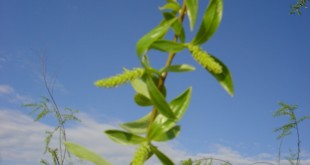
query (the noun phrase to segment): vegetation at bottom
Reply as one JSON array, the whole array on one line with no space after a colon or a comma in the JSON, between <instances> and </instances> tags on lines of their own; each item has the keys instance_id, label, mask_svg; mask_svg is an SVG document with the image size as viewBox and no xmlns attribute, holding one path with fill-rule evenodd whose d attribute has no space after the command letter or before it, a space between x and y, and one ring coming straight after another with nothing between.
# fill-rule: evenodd
<instances>
[{"instance_id":1,"label":"vegetation at bottom","mask_svg":"<svg viewBox=\"0 0 310 165\"><path fill-rule=\"evenodd\" d=\"M42 73L41 75L43 80L44 86L47 92L48 97L42 96L39 102L30 104L25 104L22 106L33 109L30 114L34 116L34 120L35 122L39 121L50 114L54 120L55 119L57 124L52 131L46 131L45 146L44 153L49 153L54 165L64 165L69 163L67 162L71 162L71 158L70 154L67 149L63 144L63 143L67 141L67 137L66 133L65 124L72 121L80 121L76 116L79 110L73 110L70 108L63 108L65 109L60 108L54 96L54 87L56 79L48 79L46 64L44 57L42 55L41 59ZM48 165L51 163L47 160L41 159L40 163L44 165ZM57 147L53 147L50 145L52 140L56 141Z\"/></svg>"},{"instance_id":2,"label":"vegetation at bottom","mask_svg":"<svg viewBox=\"0 0 310 165\"><path fill-rule=\"evenodd\" d=\"M158 147L154 144L161 142L166 142L172 140L178 136L181 130L179 122L186 112L191 99L191 95L194 90L190 86L177 96L170 100L167 99L168 91L165 85L165 81L169 74L177 74L195 71L195 67L185 63L173 63L174 59L183 51L187 51L190 56L198 63L196 64L213 76L220 86L230 95L234 96L234 89L232 76L228 67L219 59L211 53L203 49L202 45L207 43L212 37L217 30L221 22L223 14L223 0L210 0L202 16L198 16L199 0L185 0L181 3L176 0L166 0L164 4L160 8L162 19L156 26L138 40L136 47L137 58L141 65L132 69L123 69L123 73L96 81L94 84L100 88L113 88L129 82L135 92L134 101L139 106L147 108L151 107L149 112L135 120L120 124L120 129L106 130L104 132L107 137L112 141L121 145L131 145L136 146L136 150L131 160L128 164L135 165L141 165L148 161L151 157L156 157L162 164L169 165L173 165L176 163L170 158ZM63 165L70 156L70 153L83 160L88 161L97 165L108 165L112 164L111 160L106 159L86 148L76 143L67 141L66 136L65 124L70 121L80 121L75 115L77 112L68 108L64 109L59 108L53 96L53 82L47 82L46 69L44 66L43 75L45 86L48 92L48 97L42 97L42 101L38 103L24 105L34 109L33 114L37 113L34 121L37 121L49 114L53 114L58 124L52 132L47 131L45 152L49 152L52 158L54 165ZM301 144L298 126L300 123L310 117L302 117L298 119L295 115L296 106L292 106L282 103L279 104L283 107L274 113L275 117L289 116L289 122L273 131L280 132L278 138L280 142L279 146L278 161L280 165L281 155L281 148L284 138L289 135L294 130L297 136L297 152L293 152L287 160L293 165L300 165L300 160ZM206 164L210 165L217 162L223 165L232 165L229 161L213 158L204 158L199 160L188 159L178 163L185 165L199 165ZM159 53L166 53L168 57L161 68L154 68L151 63L148 52L153 49ZM292 13L296 13L300 14L300 9L306 5L307 1L299 1L292 8ZM195 30L197 18L201 18L197 32L194 37L189 39L186 32ZM58 142L58 148L50 148L50 142L53 136L57 136ZM186 30L187 26L183 26L183 20L187 18L189 21L189 30ZM41 164L49 164L46 160L42 160ZM262 164L273 164L268 162L255 162ZM170 39L167 36L172 33L174 38Z\"/></svg>"},{"instance_id":3,"label":"vegetation at bottom","mask_svg":"<svg viewBox=\"0 0 310 165\"><path fill-rule=\"evenodd\" d=\"M305 8L305 9L309 7L307 6L310 1L310 0L297 0L297 2L293 5L291 5L291 10L290 14L296 14L300 15L302 14L301 9L304 8Z\"/></svg>"}]
</instances>

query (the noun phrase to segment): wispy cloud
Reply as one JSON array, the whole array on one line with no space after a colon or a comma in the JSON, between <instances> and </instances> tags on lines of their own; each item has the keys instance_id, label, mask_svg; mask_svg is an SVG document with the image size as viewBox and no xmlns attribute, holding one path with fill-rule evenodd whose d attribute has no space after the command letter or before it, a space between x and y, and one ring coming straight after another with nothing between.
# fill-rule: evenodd
<instances>
[{"instance_id":1,"label":"wispy cloud","mask_svg":"<svg viewBox=\"0 0 310 165\"><path fill-rule=\"evenodd\" d=\"M31 118L18 112L13 110L1 109L0 112L0 153L1 159L3 164L31 164L35 162L39 162L41 156L42 156L44 141L43 142L45 131L50 128L48 126L40 123L34 123Z\"/></svg>"},{"instance_id":2,"label":"wispy cloud","mask_svg":"<svg viewBox=\"0 0 310 165\"><path fill-rule=\"evenodd\" d=\"M0 68L2 68L7 61L6 57L5 56L3 51L0 51Z\"/></svg>"},{"instance_id":3,"label":"wispy cloud","mask_svg":"<svg viewBox=\"0 0 310 165\"><path fill-rule=\"evenodd\" d=\"M0 85L0 95L8 94L12 94L14 91L15 90L11 87L7 85Z\"/></svg>"},{"instance_id":4,"label":"wispy cloud","mask_svg":"<svg viewBox=\"0 0 310 165\"><path fill-rule=\"evenodd\" d=\"M39 122L35 123L31 117L23 114L19 111L6 109L0 109L0 164L12 165L21 164L26 165L37 164L42 157L48 157L43 155L44 145L45 131L54 129L50 126ZM67 132L68 140L80 144L101 155L115 164L128 164L135 150L135 147L122 146L110 141L103 133L103 130L117 128L114 123L103 123L95 120L86 114L80 113L79 117L82 121L82 123L74 125L74 127L66 128ZM184 159L191 158L195 160L205 158L216 158L229 161L231 163L237 165L248 165L255 162L271 162L275 163L276 156L268 153L263 153L253 156L245 156L237 151L225 146L218 144L214 144L214 151L210 153L197 153L193 154L181 148L177 142L170 142L172 143L159 144L159 148L177 162ZM147 164L152 165L161 164L154 158L147 162ZM310 164L310 159L308 156L307 159L303 160L303 164ZM283 161L283 165L288 165L287 161ZM214 161L213 165L217 165L218 162ZM308 155L304 155L305 158Z\"/></svg>"},{"instance_id":5,"label":"wispy cloud","mask_svg":"<svg viewBox=\"0 0 310 165\"><path fill-rule=\"evenodd\" d=\"M8 85L6 85L0 84L0 99L2 99L10 103L24 104L32 102L34 100L31 97L20 94L14 90L14 88Z\"/></svg>"}]
</instances>

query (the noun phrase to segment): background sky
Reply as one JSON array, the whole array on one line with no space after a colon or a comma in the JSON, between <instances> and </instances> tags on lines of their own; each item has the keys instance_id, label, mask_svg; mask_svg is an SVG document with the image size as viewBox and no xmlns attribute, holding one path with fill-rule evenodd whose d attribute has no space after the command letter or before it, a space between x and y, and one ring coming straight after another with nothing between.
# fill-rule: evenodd
<instances>
[{"instance_id":1,"label":"background sky","mask_svg":"<svg viewBox=\"0 0 310 165\"><path fill-rule=\"evenodd\" d=\"M135 51L135 44L142 36L158 24L162 18L161 13L158 9L166 1L145 1L141 0L127 1L94 1L70 0L63 1L35 0L22 1L14 0L0 0L0 164L37 164L42 154L45 129L50 131L55 123L51 117L37 123L33 123L28 109L23 108L20 104L38 101L40 96L47 96L41 77L40 55L45 55L49 78L57 78L54 92L55 98L60 106L79 110L82 123L72 123L68 125L69 139L84 145L119 164L127 164L134 149L125 147L112 143L101 133L104 129L117 127L119 123L136 119L147 113L151 109L138 107L133 100L134 92L129 84L113 89L100 89L92 85L94 81L120 73L124 66L129 69L140 66ZM291 1L274 0L248 1L236 0L224 2L224 13L222 23L213 38L202 47L220 59L229 67L234 80L235 96L231 97L224 91L213 77L196 63L186 51L177 55L174 64L186 63L196 66L196 71L183 74L169 74L166 84L169 98L175 97L189 86L193 87L192 99L188 110L181 122L182 129L180 134L176 139L162 147L175 161L190 157L197 158L211 156L225 159L237 164L246 164L262 160L275 160L277 154L278 142L273 129L285 123L287 119L273 118L272 113L280 108L278 101L298 105L297 117L310 115L310 41L310 13L309 9L303 10L303 16L289 15ZM310 119L300 124L303 159L310 164ZM152 51L150 57L154 66L158 68L164 65L167 54ZM295 133L284 141L283 153L287 153L289 148L295 149L296 145ZM184 26L187 30L187 41L190 41L199 26L201 18L199 16L194 32L189 31L188 19L184 20ZM200 1L199 15L202 15L209 1Z\"/></svg>"}]
</instances>

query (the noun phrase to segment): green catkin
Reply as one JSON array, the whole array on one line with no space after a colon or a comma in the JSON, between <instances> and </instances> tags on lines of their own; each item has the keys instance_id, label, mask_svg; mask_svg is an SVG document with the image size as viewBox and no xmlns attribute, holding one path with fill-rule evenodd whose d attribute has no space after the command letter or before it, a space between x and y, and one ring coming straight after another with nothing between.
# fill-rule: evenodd
<instances>
[{"instance_id":1,"label":"green catkin","mask_svg":"<svg viewBox=\"0 0 310 165\"><path fill-rule=\"evenodd\" d=\"M188 48L192 55L195 60L201 65L209 71L215 74L221 74L223 70L222 71L222 67L217 61L216 63L215 59L206 52L202 50L199 46L193 45L188 45Z\"/></svg>"},{"instance_id":2,"label":"green catkin","mask_svg":"<svg viewBox=\"0 0 310 165\"><path fill-rule=\"evenodd\" d=\"M124 72L121 74L111 77L96 81L95 84L98 87L102 87L109 88L116 87L123 84L128 82L129 81L134 80L134 79L142 77L143 73L144 73L144 69L140 68L135 68L131 70L124 69Z\"/></svg>"},{"instance_id":3,"label":"green catkin","mask_svg":"<svg viewBox=\"0 0 310 165\"><path fill-rule=\"evenodd\" d=\"M143 165L145 161L149 159L151 157L152 153L151 149L149 144L145 143L145 144L140 145L137 149L135 153L134 157L131 163L131 165Z\"/></svg>"}]
</instances>

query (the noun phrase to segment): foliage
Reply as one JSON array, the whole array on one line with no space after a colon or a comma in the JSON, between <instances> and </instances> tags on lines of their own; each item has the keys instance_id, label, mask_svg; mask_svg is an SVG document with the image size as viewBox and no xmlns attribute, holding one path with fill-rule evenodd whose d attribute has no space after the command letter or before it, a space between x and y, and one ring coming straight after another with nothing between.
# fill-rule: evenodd
<instances>
[{"instance_id":1,"label":"foliage","mask_svg":"<svg viewBox=\"0 0 310 165\"><path fill-rule=\"evenodd\" d=\"M223 8L223 0L210 0L207 8L204 14L199 28L197 33L191 41L186 42L185 29L182 24L184 17L188 16L190 29L193 30L197 19L198 7L198 0L184 0L182 4L175 0L166 0L166 3L159 9L162 11L163 19L158 25L145 35L137 42L136 51L139 60L142 66L131 70L124 69L124 73L94 82L96 86L107 88L116 87L129 81L136 93L134 99L138 106L153 106L152 110L147 114L139 119L119 125L124 130L107 130L104 132L108 138L117 143L124 145L136 145L137 149L131 161L131 165L140 165L145 163L151 156L156 156L162 164L169 165L174 165L173 161L156 147L153 142L165 142L173 139L179 135L181 128L178 122L184 115L191 99L192 87L188 87L184 92L170 101L166 99L167 92L165 85L165 80L169 72L176 72L181 73L195 70L195 68L187 64L171 64L176 54L186 49L190 52L194 60L212 75L219 83L230 95L234 94L232 78L228 68L218 59L203 49L201 45L207 42L213 36L220 24L222 18ZM167 61L165 66L159 69L153 68L150 63L148 53L149 50L155 50L168 53ZM69 151L82 159L89 160L96 164L100 164L105 161L100 162L94 161L93 156L97 159L101 159L87 149L82 147L78 147L79 153L73 146L78 146L73 143L66 143ZM171 31L175 34L172 41L166 39L166 35Z\"/></svg>"},{"instance_id":2,"label":"foliage","mask_svg":"<svg viewBox=\"0 0 310 165\"><path fill-rule=\"evenodd\" d=\"M289 121L285 124L278 128L274 129L274 132L280 132L280 133L277 137L278 140L280 140L278 155L278 164L280 164L281 156L281 149L283 142L284 138L292 134L292 130L296 130L297 140L297 153L293 153L290 149L290 157L287 157L288 161L293 165L300 165L301 142L299 130L299 123L305 120L310 118L309 116L304 116L298 119L295 114L295 110L296 111L298 107L295 105L289 105L281 102L278 104L282 107L275 112L274 112L273 116L276 117L286 116L289 117Z\"/></svg>"},{"instance_id":3,"label":"foliage","mask_svg":"<svg viewBox=\"0 0 310 165\"><path fill-rule=\"evenodd\" d=\"M43 69L42 70L42 75L45 87L48 93L48 97L41 97L41 101L35 103L29 104L25 104L22 106L34 109L30 114L35 116L33 121L38 121L50 114L54 116L52 117L57 120L57 124L54 129L55 130L50 131L46 131L45 146L44 153L49 152L52 158L54 165L63 165L65 162L66 156L71 156L67 150L65 146L64 148L62 143L66 141L66 135L65 124L70 121L81 121L74 115L79 112L77 110L73 110L69 108L60 109L54 97L53 93L53 89L54 81L47 81L47 73L44 58L41 59ZM58 148L50 148L50 142L55 135L58 140ZM40 163L45 165L49 165L48 161L42 159Z\"/></svg>"},{"instance_id":4,"label":"foliage","mask_svg":"<svg viewBox=\"0 0 310 165\"><path fill-rule=\"evenodd\" d=\"M217 161L218 162L222 164L220 165L233 165L227 161L221 159L213 158L203 158L201 159L192 161L194 160L190 159L182 161L181 162L182 165L212 165L213 163L213 161Z\"/></svg>"},{"instance_id":5,"label":"foliage","mask_svg":"<svg viewBox=\"0 0 310 165\"><path fill-rule=\"evenodd\" d=\"M295 5L291 5L291 12L289 13L294 14L298 13L296 14L301 15L301 8L307 8L307 3L310 2L310 0L297 0L296 4Z\"/></svg>"}]
</instances>

